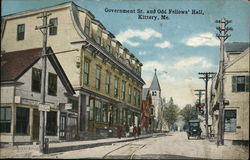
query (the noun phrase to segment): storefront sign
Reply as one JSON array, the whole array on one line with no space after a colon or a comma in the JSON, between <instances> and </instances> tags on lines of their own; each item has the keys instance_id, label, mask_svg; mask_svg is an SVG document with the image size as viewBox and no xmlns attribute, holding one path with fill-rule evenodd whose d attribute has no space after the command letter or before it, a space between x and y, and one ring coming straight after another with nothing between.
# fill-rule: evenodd
<instances>
[{"instance_id":1,"label":"storefront sign","mask_svg":"<svg viewBox=\"0 0 250 160\"><path fill-rule=\"evenodd\" d=\"M50 110L50 106L45 104L39 104L39 109L38 107L39 111L44 111L49 112Z\"/></svg>"}]
</instances>

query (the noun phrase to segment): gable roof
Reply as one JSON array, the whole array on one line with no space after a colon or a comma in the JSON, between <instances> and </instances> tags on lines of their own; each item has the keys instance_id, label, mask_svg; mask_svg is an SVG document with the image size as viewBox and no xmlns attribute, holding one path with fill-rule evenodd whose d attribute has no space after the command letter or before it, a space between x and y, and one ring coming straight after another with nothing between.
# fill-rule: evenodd
<instances>
[{"instance_id":1,"label":"gable roof","mask_svg":"<svg viewBox=\"0 0 250 160\"><path fill-rule=\"evenodd\" d=\"M250 43L248 42L234 42L230 43L225 43L225 51L228 52L241 52L245 51L249 46L250 48Z\"/></svg>"},{"instance_id":2,"label":"gable roof","mask_svg":"<svg viewBox=\"0 0 250 160\"><path fill-rule=\"evenodd\" d=\"M40 59L41 51L42 53L42 48L35 48L31 49L16 51L5 53L1 53L1 82L16 81L27 71ZM54 52L53 51L49 46L47 49L47 57L57 74L68 93L72 94L73 95L75 93L73 88L64 71L59 62L54 54L49 54Z\"/></svg>"},{"instance_id":3,"label":"gable roof","mask_svg":"<svg viewBox=\"0 0 250 160\"><path fill-rule=\"evenodd\" d=\"M13 81L17 79L25 72L34 64L40 59L40 55L42 51L42 49L40 48L35 48L33 49L32 49L17 51L6 53L1 53L1 81Z\"/></svg>"},{"instance_id":4,"label":"gable roof","mask_svg":"<svg viewBox=\"0 0 250 160\"><path fill-rule=\"evenodd\" d=\"M160 85L157 77L156 70L155 68L155 73L154 77L150 86L150 90L157 90L161 91Z\"/></svg>"}]
</instances>

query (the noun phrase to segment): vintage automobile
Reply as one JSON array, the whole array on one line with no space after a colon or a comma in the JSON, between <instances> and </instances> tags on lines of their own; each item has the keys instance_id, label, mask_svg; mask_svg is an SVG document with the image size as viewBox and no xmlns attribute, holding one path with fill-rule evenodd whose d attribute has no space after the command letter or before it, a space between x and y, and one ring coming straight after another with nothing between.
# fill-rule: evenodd
<instances>
[{"instance_id":1,"label":"vintage automobile","mask_svg":"<svg viewBox=\"0 0 250 160\"><path fill-rule=\"evenodd\" d=\"M200 127L200 120L189 120L188 124L187 135L189 140L191 136L192 137L197 137L197 139L200 139L201 137L201 133L202 131Z\"/></svg>"}]
</instances>

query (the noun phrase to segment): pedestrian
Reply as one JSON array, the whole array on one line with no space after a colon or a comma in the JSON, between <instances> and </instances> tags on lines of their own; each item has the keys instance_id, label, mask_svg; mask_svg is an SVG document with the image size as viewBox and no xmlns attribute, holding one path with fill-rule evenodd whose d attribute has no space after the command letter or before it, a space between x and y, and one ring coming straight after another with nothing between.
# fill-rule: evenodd
<instances>
[{"instance_id":1,"label":"pedestrian","mask_svg":"<svg viewBox=\"0 0 250 160\"><path fill-rule=\"evenodd\" d=\"M117 136L120 140L121 136L121 126L119 124L117 127Z\"/></svg>"},{"instance_id":2,"label":"pedestrian","mask_svg":"<svg viewBox=\"0 0 250 160\"><path fill-rule=\"evenodd\" d=\"M137 128L137 132L138 138L140 136L141 132L141 128L140 123Z\"/></svg>"},{"instance_id":3,"label":"pedestrian","mask_svg":"<svg viewBox=\"0 0 250 160\"><path fill-rule=\"evenodd\" d=\"M133 127L134 126L130 125L129 132L129 136L132 136L133 134Z\"/></svg>"},{"instance_id":4,"label":"pedestrian","mask_svg":"<svg viewBox=\"0 0 250 160\"><path fill-rule=\"evenodd\" d=\"M133 130L133 134L135 139L137 134L137 129L136 125L134 125Z\"/></svg>"},{"instance_id":5,"label":"pedestrian","mask_svg":"<svg viewBox=\"0 0 250 160\"><path fill-rule=\"evenodd\" d=\"M125 126L126 137L130 136L129 135L129 127L127 123Z\"/></svg>"}]
</instances>

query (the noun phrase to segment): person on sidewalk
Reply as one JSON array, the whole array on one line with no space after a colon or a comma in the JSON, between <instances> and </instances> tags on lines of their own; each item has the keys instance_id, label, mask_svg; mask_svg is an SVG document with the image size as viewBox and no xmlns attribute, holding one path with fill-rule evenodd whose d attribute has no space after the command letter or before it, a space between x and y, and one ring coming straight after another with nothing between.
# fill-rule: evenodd
<instances>
[{"instance_id":1,"label":"person on sidewalk","mask_svg":"<svg viewBox=\"0 0 250 160\"><path fill-rule=\"evenodd\" d=\"M137 132L138 138L140 136L141 132L141 128L140 123L137 128Z\"/></svg>"},{"instance_id":2,"label":"person on sidewalk","mask_svg":"<svg viewBox=\"0 0 250 160\"><path fill-rule=\"evenodd\" d=\"M130 136L129 135L129 127L127 123L125 126L126 137Z\"/></svg>"},{"instance_id":3,"label":"person on sidewalk","mask_svg":"<svg viewBox=\"0 0 250 160\"><path fill-rule=\"evenodd\" d=\"M133 127L134 126L130 125L129 132L129 136L133 136Z\"/></svg>"},{"instance_id":4,"label":"person on sidewalk","mask_svg":"<svg viewBox=\"0 0 250 160\"><path fill-rule=\"evenodd\" d=\"M121 133L122 129L120 125L118 125L117 128L117 136L120 140L121 136Z\"/></svg>"},{"instance_id":5,"label":"person on sidewalk","mask_svg":"<svg viewBox=\"0 0 250 160\"><path fill-rule=\"evenodd\" d=\"M133 134L135 139L137 134L137 129L136 125L134 125L133 130Z\"/></svg>"}]
</instances>

